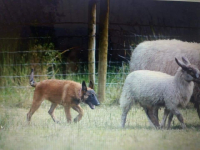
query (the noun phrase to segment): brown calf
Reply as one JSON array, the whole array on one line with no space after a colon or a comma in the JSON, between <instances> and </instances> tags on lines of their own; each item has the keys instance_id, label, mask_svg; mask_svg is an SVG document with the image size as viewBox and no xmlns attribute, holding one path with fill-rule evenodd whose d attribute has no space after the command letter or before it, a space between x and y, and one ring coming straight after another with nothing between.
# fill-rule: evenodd
<instances>
[{"instance_id":1,"label":"brown calf","mask_svg":"<svg viewBox=\"0 0 200 150\"><path fill-rule=\"evenodd\" d=\"M83 80L82 85L79 83L73 81L67 80L58 80L54 79L46 80L36 83L35 82L33 78L34 74L33 70L32 68L30 79L30 85L34 87L36 87L35 88L32 105L29 112L28 111L27 118L28 122L30 123L31 118L34 113L39 107L43 101L44 99L48 100L52 103L49 111L48 112L51 116L54 122L58 122L55 118L54 113L53 115L54 110L58 104L62 105L64 107L67 120L67 122L71 123L71 117L70 108L72 108L79 113L75 119L74 118L74 122L76 122L80 121L83 115L83 111L81 107L80 108L80 103L83 102L89 105L91 109L93 109L100 104L93 89L93 84L90 80L90 82L88 89L84 81Z\"/></svg>"}]
</instances>

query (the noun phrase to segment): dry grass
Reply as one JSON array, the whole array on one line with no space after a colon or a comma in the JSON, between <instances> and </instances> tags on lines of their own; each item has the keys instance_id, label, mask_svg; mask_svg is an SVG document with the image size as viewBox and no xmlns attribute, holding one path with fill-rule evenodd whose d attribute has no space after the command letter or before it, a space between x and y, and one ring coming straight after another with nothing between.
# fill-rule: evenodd
<instances>
[{"instance_id":1,"label":"dry grass","mask_svg":"<svg viewBox=\"0 0 200 150\"><path fill-rule=\"evenodd\" d=\"M188 126L187 130L182 130L180 125L176 118L174 119L172 129L170 130L157 130L150 128L144 112L141 108L134 108L129 112L125 130L120 128L120 119L121 111L119 106L98 106L95 110L91 110L88 106L83 105L83 107L85 114L82 120L76 124L67 124L65 117L64 110L60 106L54 113L61 122L60 124L55 124L51 119L47 112L51 104L45 103L33 116L31 126L27 125L26 116L28 109L14 108L16 107L6 108L0 104L0 123L3 129L0 129L0 149L7 150L14 150L18 149L23 150L29 149L30 150L34 149L41 150L46 149L50 150L52 149L67 150L82 149L89 150L113 149L117 150L124 149L147 149L151 150L160 149L199 149L200 145L199 139L200 135L200 122L194 109L182 110L183 115L187 126ZM72 116L74 117L78 114L72 110ZM163 110L159 111L163 113Z\"/></svg>"}]
</instances>

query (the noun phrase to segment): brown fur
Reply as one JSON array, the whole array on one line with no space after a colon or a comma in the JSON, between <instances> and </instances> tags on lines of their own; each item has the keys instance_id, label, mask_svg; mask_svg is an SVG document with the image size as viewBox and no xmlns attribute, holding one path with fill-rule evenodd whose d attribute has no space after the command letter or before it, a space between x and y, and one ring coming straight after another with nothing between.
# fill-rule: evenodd
<instances>
[{"instance_id":1,"label":"brown fur","mask_svg":"<svg viewBox=\"0 0 200 150\"><path fill-rule=\"evenodd\" d=\"M81 100L82 98L80 97L86 96L83 89L82 88L81 84L73 81L65 80L60 80L52 79L50 80L45 80L38 83L34 83L35 90L34 93L32 105L27 115L27 119L30 123L31 117L33 114L39 107L43 101L44 99L48 100L53 103L52 104L50 109L48 112L51 116L54 122L57 122L53 114L54 110L58 104L62 105L64 107L67 120L67 122L71 123L71 117L70 108L72 108L79 113L78 114L77 116L74 120L74 122L76 122L80 121L83 115L83 111L80 105ZM89 87L86 89L90 89Z\"/></svg>"}]
</instances>

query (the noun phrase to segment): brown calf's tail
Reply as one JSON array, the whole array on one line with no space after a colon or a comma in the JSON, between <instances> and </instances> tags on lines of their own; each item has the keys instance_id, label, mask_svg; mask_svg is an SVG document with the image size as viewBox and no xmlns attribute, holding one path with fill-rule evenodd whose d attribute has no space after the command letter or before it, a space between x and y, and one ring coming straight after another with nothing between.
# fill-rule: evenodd
<instances>
[{"instance_id":1,"label":"brown calf's tail","mask_svg":"<svg viewBox=\"0 0 200 150\"><path fill-rule=\"evenodd\" d=\"M36 86L36 82L34 80L34 69L31 69L30 80L29 81L31 86L34 87Z\"/></svg>"}]
</instances>

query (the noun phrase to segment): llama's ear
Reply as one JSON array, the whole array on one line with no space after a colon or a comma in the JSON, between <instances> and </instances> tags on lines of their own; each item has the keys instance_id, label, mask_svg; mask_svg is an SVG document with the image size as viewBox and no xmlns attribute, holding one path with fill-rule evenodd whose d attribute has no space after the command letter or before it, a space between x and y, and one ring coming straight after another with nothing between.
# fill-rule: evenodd
<instances>
[{"instance_id":1,"label":"llama's ear","mask_svg":"<svg viewBox=\"0 0 200 150\"><path fill-rule=\"evenodd\" d=\"M94 89L94 85L92 81L90 81L89 86L91 89Z\"/></svg>"},{"instance_id":2,"label":"llama's ear","mask_svg":"<svg viewBox=\"0 0 200 150\"><path fill-rule=\"evenodd\" d=\"M175 59L176 63L183 69L187 69L186 65L181 62L176 58Z\"/></svg>"},{"instance_id":3,"label":"llama's ear","mask_svg":"<svg viewBox=\"0 0 200 150\"><path fill-rule=\"evenodd\" d=\"M82 84L82 92L86 93L85 92L87 91L87 87L85 81L83 81Z\"/></svg>"},{"instance_id":4,"label":"llama's ear","mask_svg":"<svg viewBox=\"0 0 200 150\"><path fill-rule=\"evenodd\" d=\"M182 57L182 58L184 64L189 65L190 63L190 62L187 57Z\"/></svg>"}]
</instances>

